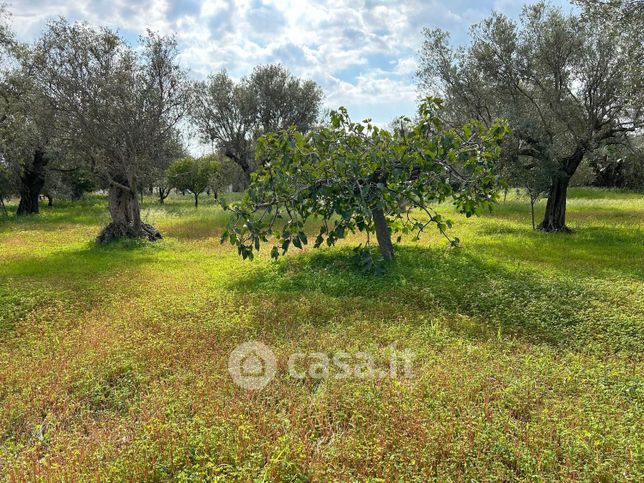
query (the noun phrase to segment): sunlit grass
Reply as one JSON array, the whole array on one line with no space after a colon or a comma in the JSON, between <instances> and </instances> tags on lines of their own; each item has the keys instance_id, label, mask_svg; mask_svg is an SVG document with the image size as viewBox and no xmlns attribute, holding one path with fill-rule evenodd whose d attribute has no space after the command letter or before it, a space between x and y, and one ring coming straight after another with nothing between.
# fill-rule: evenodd
<instances>
[{"instance_id":1,"label":"sunlit grass","mask_svg":"<svg viewBox=\"0 0 644 483\"><path fill-rule=\"evenodd\" d=\"M163 207L146 197L143 216L162 231L165 240L155 244L129 242L98 248L92 241L108 218L103 198L45 208L37 218L0 220L0 470L10 478L146 480L215 478L249 480L459 480L570 479L610 481L641 480L644 470L642 439L644 388L642 352L644 345L644 195L595 189L574 189L568 203L570 235L549 235L532 231L527 201L511 195L490 214L469 220L454 214L453 234L462 240L463 248L451 251L439 234L430 231L418 242L406 239L398 249L398 262L382 277L360 274L353 265L351 247L363 240L356 234L333 248L299 250L274 264L265 253L254 262L242 262L232 247L218 244L227 215L210 199L195 211L189 197L171 197ZM392 344L415 351L414 379L292 380L284 371L291 352L369 352L384 362ZM226 369L228 354L238 343L258 339L273 347L281 368L275 380L258 394L235 387Z\"/></svg>"}]
</instances>

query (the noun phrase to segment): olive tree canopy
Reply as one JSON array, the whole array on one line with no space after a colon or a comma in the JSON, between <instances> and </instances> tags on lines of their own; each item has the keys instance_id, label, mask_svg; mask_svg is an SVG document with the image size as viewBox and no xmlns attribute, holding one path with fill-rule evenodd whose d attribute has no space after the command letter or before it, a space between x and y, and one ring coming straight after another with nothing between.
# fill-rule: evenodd
<instances>
[{"instance_id":1,"label":"olive tree canopy","mask_svg":"<svg viewBox=\"0 0 644 483\"><path fill-rule=\"evenodd\" d=\"M109 210L113 222L99 235L99 241L106 242L113 239L144 237L155 240L161 236L156 229L142 222L137 195L141 178L150 171L169 138L174 135L174 128L183 115L186 103L186 77L176 60L177 52L175 39L150 32L140 40L139 49L132 48L115 32L106 28L94 28L81 23L70 24L63 19L50 23L38 46L38 66L36 78L56 113L56 126L69 143L91 160L98 174L103 177L109 186Z\"/></svg>"},{"instance_id":2,"label":"olive tree canopy","mask_svg":"<svg viewBox=\"0 0 644 483\"><path fill-rule=\"evenodd\" d=\"M644 31L640 6L628 1L582 2L586 7L581 15L570 14L544 3L525 6L518 23L497 12L472 28L470 45L460 49L450 48L448 34L440 30L426 29L419 73L422 89L443 92L452 117L458 122L471 117L489 123L497 117L508 118L512 129L512 152L516 161L547 171L550 179L547 206L540 228L546 231L567 231L565 220L567 187L583 158L602 146L625 142L627 134L642 127L644 119Z\"/></svg>"},{"instance_id":3,"label":"olive tree canopy","mask_svg":"<svg viewBox=\"0 0 644 483\"><path fill-rule=\"evenodd\" d=\"M210 187L211 181L216 175L220 167L218 160L212 156L207 156L195 158L189 156L184 158L176 159L171 163L166 172L167 179L170 186L181 191L189 191L194 197L195 208L197 208L199 203L199 196Z\"/></svg>"},{"instance_id":4,"label":"olive tree canopy","mask_svg":"<svg viewBox=\"0 0 644 483\"><path fill-rule=\"evenodd\" d=\"M320 87L313 81L300 79L294 76L282 65L257 66L249 76L236 82L224 71L211 76L205 81L194 83L191 107L191 117L203 141L212 145L240 166L248 178L256 166L254 154L257 139L263 134L294 126L301 132L306 132L312 127L318 117L323 96Z\"/></svg>"},{"instance_id":5,"label":"olive tree canopy","mask_svg":"<svg viewBox=\"0 0 644 483\"><path fill-rule=\"evenodd\" d=\"M47 172L62 169L68 159L65 152L65 146L56 132L54 111L35 80L36 68L34 50L31 46L18 42L10 28L6 12L0 6L0 152L5 174L5 186L11 184L20 198L17 215L31 215L39 212L39 196L44 185Z\"/></svg>"}]
</instances>

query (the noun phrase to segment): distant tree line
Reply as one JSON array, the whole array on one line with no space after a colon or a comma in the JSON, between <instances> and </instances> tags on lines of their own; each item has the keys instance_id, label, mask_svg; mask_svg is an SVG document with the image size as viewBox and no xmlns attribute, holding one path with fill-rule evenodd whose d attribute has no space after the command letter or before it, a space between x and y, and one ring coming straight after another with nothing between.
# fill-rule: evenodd
<instances>
[{"instance_id":1,"label":"distant tree line","mask_svg":"<svg viewBox=\"0 0 644 483\"><path fill-rule=\"evenodd\" d=\"M6 211L4 199L18 195L17 216L38 213L40 197L80 199L86 191L107 190L111 222L97 238L101 242L130 237L160 238L161 233L141 220L140 195L156 191L161 204L173 189L193 195L196 207L203 192L217 195L225 186L248 187L252 179L256 184L238 218L248 218L250 206L262 207L278 195L276 181L290 179L287 194L306 176L318 175L317 166L334 159L332 169L345 170L349 158L356 158L350 169L367 169L367 153L375 159L383 155L372 147L399 150L388 154L392 158L366 178L346 173L317 180L314 186L346 178L358 192L390 168L399 177L395 159L407 149L418 149L423 143L407 144L424 117L440 124L448 137L466 128L483 136L484 128L493 131L498 119L508 120L511 135L494 137L502 145L499 153L494 150L494 177L505 180L506 188L522 188L530 198L535 226L534 205L542 195L548 198L540 228L545 231L566 231L566 200L569 184L580 170L591 171L593 185L644 189L644 3L625 0L576 0L580 13L567 13L544 2L526 6L517 22L497 12L472 28L469 46L454 49L445 31L425 28L418 75L422 93L444 98L439 115L419 112L417 119L400 119L388 130L373 129L372 124L356 124L338 114L323 121L319 116L324 93L315 82L294 77L283 65L257 66L248 76L235 81L224 70L199 81L190 81L177 59L176 39L148 31L134 47L113 30L59 20L50 22L37 40L25 45L12 33L7 12L0 8L0 210ZM424 205L420 200L402 199L399 195L362 201L345 213L366 209L366 228L376 227L378 209L389 209L388 228L395 230L393 214ZM453 173L441 189L457 200L478 158L464 171L448 148L456 160L435 160ZM189 156L184 138L185 126L191 126L211 153L198 158ZM319 142L321 132L338 142L356 143L358 151L344 151L345 161L334 158L338 152ZM415 186L421 199L429 194L418 187L424 164L418 161L406 183L392 189ZM253 252L240 238L263 239L265 232L233 232L233 241L246 255ZM294 157L311 150L297 172L278 173L275 166L292 169ZM334 121L355 132L353 137L327 130ZM279 203L284 207L302 194L297 190ZM394 209L392 199L402 202L405 208ZM484 200L494 199L486 184ZM382 179L375 187L380 191L388 186ZM288 151L305 139L298 152ZM280 138L284 144L279 150L273 143ZM348 226L358 222L351 214Z\"/></svg>"}]
</instances>

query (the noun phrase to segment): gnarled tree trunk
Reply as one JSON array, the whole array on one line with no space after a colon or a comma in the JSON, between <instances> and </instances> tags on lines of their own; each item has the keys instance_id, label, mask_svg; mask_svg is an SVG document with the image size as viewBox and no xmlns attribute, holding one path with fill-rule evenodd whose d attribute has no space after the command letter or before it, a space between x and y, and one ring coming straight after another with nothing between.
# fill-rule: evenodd
<instances>
[{"instance_id":1,"label":"gnarled tree trunk","mask_svg":"<svg viewBox=\"0 0 644 483\"><path fill-rule=\"evenodd\" d=\"M572 231L566 225L566 205L567 191L570 180L576 171L583 158L586 151L586 142L579 144L573 153L568 157L563 159L561 164L562 169L553 175L548 197L543 222L537 227L541 230L548 232L568 232Z\"/></svg>"},{"instance_id":2,"label":"gnarled tree trunk","mask_svg":"<svg viewBox=\"0 0 644 483\"><path fill-rule=\"evenodd\" d=\"M567 190L570 179L570 177L563 173L553 176L545 210L544 218L538 228L547 232L566 232L570 230L566 226L566 206Z\"/></svg>"},{"instance_id":3,"label":"gnarled tree trunk","mask_svg":"<svg viewBox=\"0 0 644 483\"><path fill-rule=\"evenodd\" d=\"M21 184L19 189L20 199L19 205L16 214L20 216L35 214L39 213L39 199L40 193L45 183L46 168L48 161L43 150L37 149L34 153L33 160L31 164L25 167L20 177Z\"/></svg>"},{"instance_id":4,"label":"gnarled tree trunk","mask_svg":"<svg viewBox=\"0 0 644 483\"><path fill-rule=\"evenodd\" d=\"M394 259L394 254L393 245L391 239L391 233L384 214L381 209L374 209L372 212L375 228L376 235L380 251L385 261L390 261Z\"/></svg>"},{"instance_id":5,"label":"gnarled tree trunk","mask_svg":"<svg viewBox=\"0 0 644 483\"><path fill-rule=\"evenodd\" d=\"M559 231L567 232L571 230L566 225L566 196L568 192L568 184L570 181L570 177L566 175L553 176L548 195L548 201L546 204L546 211L543 217L543 220L539 226L540 230L552 232Z\"/></svg>"},{"instance_id":6,"label":"gnarled tree trunk","mask_svg":"<svg viewBox=\"0 0 644 483\"><path fill-rule=\"evenodd\" d=\"M143 223L141 219L140 208L137 192L134 182L128 183L131 188L124 184L119 182L110 184L108 198L109 209L112 221L109 225L102 230L97 239L97 243L104 244L119 239L126 239L143 238L154 241L162 238L160 232L151 225Z\"/></svg>"},{"instance_id":7,"label":"gnarled tree trunk","mask_svg":"<svg viewBox=\"0 0 644 483\"><path fill-rule=\"evenodd\" d=\"M167 188L160 186L158 187L159 201L163 206L165 200L169 195L171 191L171 188Z\"/></svg>"},{"instance_id":8,"label":"gnarled tree trunk","mask_svg":"<svg viewBox=\"0 0 644 483\"><path fill-rule=\"evenodd\" d=\"M252 170L250 165L244 154L239 154L234 150L229 148L225 150L225 156L229 158L238 165L241 169L243 173L245 180L246 185L250 184L251 174Z\"/></svg>"}]
</instances>

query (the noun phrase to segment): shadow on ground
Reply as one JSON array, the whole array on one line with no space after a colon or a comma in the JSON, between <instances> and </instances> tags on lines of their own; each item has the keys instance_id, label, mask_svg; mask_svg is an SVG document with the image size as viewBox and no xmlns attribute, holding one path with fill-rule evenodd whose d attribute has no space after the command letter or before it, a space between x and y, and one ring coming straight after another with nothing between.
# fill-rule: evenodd
<instances>
[{"instance_id":1,"label":"shadow on ground","mask_svg":"<svg viewBox=\"0 0 644 483\"><path fill-rule=\"evenodd\" d=\"M509 224L498 222L481 227L478 232L484 236L468 242L473 246L501 259L532 263L540 269L546 268L566 276L577 277L609 277L613 275L623 276L640 281L644 280L644 265L642 261L642 242L644 234L638 227L586 226L571 233L545 233L527 228L518 228Z\"/></svg>"},{"instance_id":2,"label":"shadow on ground","mask_svg":"<svg viewBox=\"0 0 644 483\"><path fill-rule=\"evenodd\" d=\"M637 352L644 341L629 335L636 332L628 313L622 322L598 326L592 323L594 306L604 304L602 291L597 287L564 277L539 277L531 270L509 269L500 264L486 261L470 252L428 248L400 247L396 264L383 276L361 274L355 267L351 249L333 250L302 254L254 270L228 283L228 289L249 296L261 295L282 299L282 303L297 303L306 298L321 306L325 304L340 306L346 313L369 313L375 316L411 320L438 318L449 321L450 328L462 335L489 338L501 334L515 336L533 343L543 343L556 347L587 349L586 341L602 337L596 331L619 331L603 338L602 346L593 349L612 352L622 350ZM616 318L624 310L614 306Z\"/></svg>"},{"instance_id":3,"label":"shadow on ground","mask_svg":"<svg viewBox=\"0 0 644 483\"><path fill-rule=\"evenodd\" d=\"M84 285L94 277L113 274L122 270L136 269L155 260L157 251L162 248L162 244L156 244L140 241L124 241L103 247L89 241L84 248L77 249L57 251L44 255L30 253L4 261L0 269L0 273L5 277L28 277L34 279L52 280L52 282L66 280Z\"/></svg>"}]
</instances>

